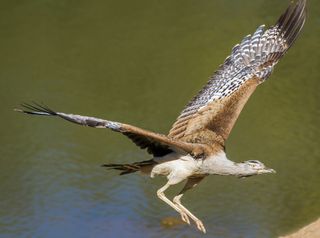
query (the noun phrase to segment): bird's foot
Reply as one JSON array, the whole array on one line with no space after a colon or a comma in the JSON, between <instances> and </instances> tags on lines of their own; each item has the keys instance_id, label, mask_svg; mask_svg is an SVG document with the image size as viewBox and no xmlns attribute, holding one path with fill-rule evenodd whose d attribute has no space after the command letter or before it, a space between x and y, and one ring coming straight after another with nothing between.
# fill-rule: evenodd
<instances>
[{"instance_id":1,"label":"bird's foot","mask_svg":"<svg viewBox=\"0 0 320 238\"><path fill-rule=\"evenodd\" d=\"M185 222L190 225L190 221L188 215L186 213L182 212L179 214L181 215L181 219Z\"/></svg>"},{"instance_id":2,"label":"bird's foot","mask_svg":"<svg viewBox=\"0 0 320 238\"><path fill-rule=\"evenodd\" d=\"M195 222L197 226L198 229L204 233L206 233L206 230L201 220L195 220Z\"/></svg>"}]
</instances>

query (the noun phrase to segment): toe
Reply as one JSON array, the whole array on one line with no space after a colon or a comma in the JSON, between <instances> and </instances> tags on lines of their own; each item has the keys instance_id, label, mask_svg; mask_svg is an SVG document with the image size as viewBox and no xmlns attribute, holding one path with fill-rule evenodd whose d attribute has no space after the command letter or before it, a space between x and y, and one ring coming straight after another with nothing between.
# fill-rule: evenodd
<instances>
[{"instance_id":1,"label":"toe","mask_svg":"<svg viewBox=\"0 0 320 238\"><path fill-rule=\"evenodd\" d=\"M204 233L206 233L206 230L202 222L200 220L196 222L197 228Z\"/></svg>"},{"instance_id":2,"label":"toe","mask_svg":"<svg viewBox=\"0 0 320 238\"><path fill-rule=\"evenodd\" d=\"M190 221L188 216L186 215L188 214L182 213L181 214L181 219L185 222L190 225Z\"/></svg>"}]
</instances>

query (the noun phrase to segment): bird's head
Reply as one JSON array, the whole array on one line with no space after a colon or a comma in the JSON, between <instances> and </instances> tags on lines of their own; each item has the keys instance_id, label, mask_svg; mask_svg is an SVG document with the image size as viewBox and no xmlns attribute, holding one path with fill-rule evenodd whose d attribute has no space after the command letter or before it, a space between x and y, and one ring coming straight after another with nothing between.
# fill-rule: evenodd
<instances>
[{"instance_id":1,"label":"bird's head","mask_svg":"<svg viewBox=\"0 0 320 238\"><path fill-rule=\"evenodd\" d=\"M240 174L240 177L245 177L255 175L271 173L275 173L277 172L273 169L266 167L262 162L255 160L249 160L241 163L243 168L245 172L244 174Z\"/></svg>"}]
</instances>

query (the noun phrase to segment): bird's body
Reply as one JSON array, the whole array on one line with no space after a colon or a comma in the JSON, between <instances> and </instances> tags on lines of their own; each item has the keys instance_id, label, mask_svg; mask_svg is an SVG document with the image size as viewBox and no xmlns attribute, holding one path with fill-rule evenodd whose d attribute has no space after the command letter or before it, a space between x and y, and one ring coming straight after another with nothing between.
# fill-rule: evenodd
<instances>
[{"instance_id":1,"label":"bird's body","mask_svg":"<svg viewBox=\"0 0 320 238\"><path fill-rule=\"evenodd\" d=\"M248 177L255 174L257 171L246 168L243 163L237 163L232 161L228 159L224 150L214 154L209 155L205 160L200 159L196 159L190 155L182 155L178 153L174 152L171 153L162 157L157 157L153 158L153 164L141 168L139 171L143 173L152 177L157 176L166 176L172 185L179 183L189 177L204 177L210 175L231 175L239 177ZM266 169L265 167L261 167L260 173L275 172L271 169Z\"/></svg>"},{"instance_id":2,"label":"bird's body","mask_svg":"<svg viewBox=\"0 0 320 238\"><path fill-rule=\"evenodd\" d=\"M151 178L157 175L167 176L169 182L172 185L179 183L189 177L203 177L209 175L226 175L245 176L245 174L240 174L240 172L244 172L238 170L239 165L236 163L228 159L224 151L220 151L219 153L208 156L205 160L197 159L189 155L181 155L174 152L163 157L157 158L154 159L156 163L151 170L150 174Z\"/></svg>"},{"instance_id":3,"label":"bird's body","mask_svg":"<svg viewBox=\"0 0 320 238\"><path fill-rule=\"evenodd\" d=\"M209 175L231 175L239 177L246 177L259 174L274 173L275 171L266 167L262 162L251 160L240 163L236 163L228 159L225 152L225 143L243 107L255 89L269 77L274 67L292 45L299 34L304 24L306 15L306 0L298 0L296 4L292 3L286 11L279 19L274 26L267 29L263 25L258 28L253 35L246 36L241 43L233 48L231 54L213 75L201 91L185 107L173 125L168 135L159 134L130 125L92 117L56 112L43 105L37 104L22 104L25 110L15 109L18 111L33 115L56 116L77 124L98 128L109 128L126 136L142 149L146 149L154 157L149 160L125 164L104 164L106 168L119 170L121 175L139 171L152 177L156 175L167 176L168 182L156 192L158 197L178 212L184 221L190 224L190 219L196 223L198 229L204 232L206 231L202 222L181 204L180 200L184 193L195 186L204 178ZM186 184L180 193L170 201L163 192L170 186L179 183L186 180Z\"/></svg>"}]
</instances>

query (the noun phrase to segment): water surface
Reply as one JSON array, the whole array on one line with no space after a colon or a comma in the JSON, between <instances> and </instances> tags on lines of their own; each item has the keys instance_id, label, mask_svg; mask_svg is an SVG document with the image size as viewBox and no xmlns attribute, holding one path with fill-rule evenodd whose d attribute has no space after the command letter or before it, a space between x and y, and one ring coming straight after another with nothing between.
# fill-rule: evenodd
<instances>
[{"instance_id":1,"label":"water surface","mask_svg":"<svg viewBox=\"0 0 320 238\"><path fill-rule=\"evenodd\" d=\"M128 123L160 132L166 133L184 105L202 86L210 75L230 52L232 47L261 24L272 25L287 5L289 1L267 0L229 0L176 0L172 1L144 0L72 1L35 0L31 1L2 1L0 12L0 93L1 105L0 237L204 237L195 228L184 225L164 226L162 220L171 217L180 217L156 197L156 190L166 182L161 178L152 179L136 175L119 177L112 171L107 172L98 166L103 163L126 162L149 159L149 154L136 148L127 138L110 131L85 128L52 118L33 118L15 113L11 110L21 102L34 100L44 102L59 111L95 116ZM307 23L301 37L279 64L271 78L256 91L242 113L227 143L228 156L235 161L256 159L277 170L277 174L241 179L209 176L197 188L186 194L184 204L205 222L208 232L206 237L251 238L270 238L291 231L319 217L320 211L319 168L320 146L320 93L319 49L320 2L310 0ZM167 195L172 196L182 188L180 184L169 191Z\"/></svg>"}]
</instances>

